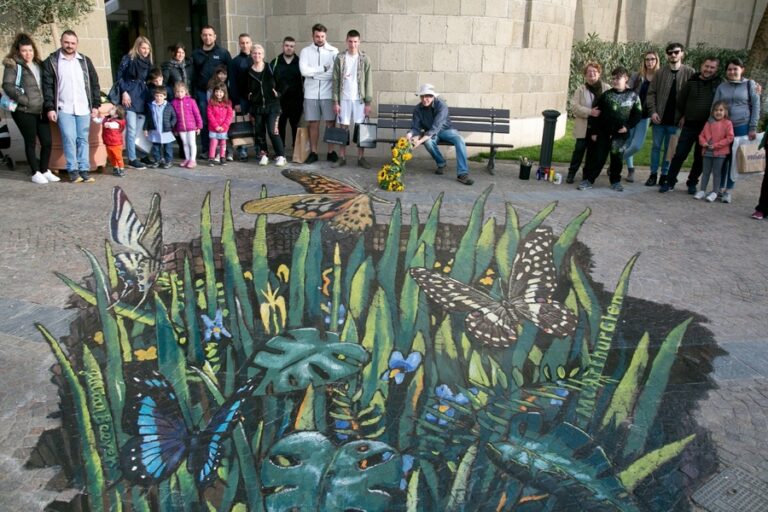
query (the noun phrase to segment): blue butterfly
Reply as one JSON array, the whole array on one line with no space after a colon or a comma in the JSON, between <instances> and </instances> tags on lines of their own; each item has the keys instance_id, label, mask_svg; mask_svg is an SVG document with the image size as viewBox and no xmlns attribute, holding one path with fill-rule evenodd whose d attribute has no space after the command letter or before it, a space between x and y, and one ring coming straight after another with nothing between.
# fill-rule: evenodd
<instances>
[{"instance_id":1,"label":"blue butterfly","mask_svg":"<svg viewBox=\"0 0 768 512\"><path fill-rule=\"evenodd\" d=\"M246 398L252 394L256 386L256 379L251 379L233 393L215 413L202 431L187 428L176 395L168 381L156 371L141 370L126 380L127 394L123 417L123 429L133 437L122 447L120 460L123 477L133 484L149 487L170 477L186 458L188 470L201 490L215 483L222 455L224 441L241 417L240 410Z\"/></svg>"}]
</instances>

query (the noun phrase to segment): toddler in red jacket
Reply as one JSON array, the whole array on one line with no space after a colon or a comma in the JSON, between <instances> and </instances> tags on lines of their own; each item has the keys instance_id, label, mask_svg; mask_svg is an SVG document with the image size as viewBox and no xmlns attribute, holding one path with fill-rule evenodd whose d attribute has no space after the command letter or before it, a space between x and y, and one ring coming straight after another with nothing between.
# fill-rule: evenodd
<instances>
[{"instance_id":1,"label":"toddler in red jacket","mask_svg":"<svg viewBox=\"0 0 768 512\"><path fill-rule=\"evenodd\" d=\"M722 177L721 173L724 161L729 152L734 139L734 132L732 123L728 118L728 104L724 101L718 101L713 105L710 119L705 126L699 136L699 143L703 149L702 175L700 189L694 196L695 200L705 198L709 202L714 202L720 194L723 198L723 202L727 202L722 194L726 192L723 184L721 184ZM707 195L706 190L711 174L712 176L712 191Z\"/></svg>"},{"instance_id":2,"label":"toddler in red jacket","mask_svg":"<svg viewBox=\"0 0 768 512\"><path fill-rule=\"evenodd\" d=\"M209 165L212 166L216 164L226 165L226 146L228 138L228 130L233 119L234 113L231 103L228 98L226 84L220 83L213 87L212 94L207 107L207 112L209 135ZM219 158L216 157L218 147Z\"/></svg>"},{"instance_id":3,"label":"toddler in red jacket","mask_svg":"<svg viewBox=\"0 0 768 512\"><path fill-rule=\"evenodd\" d=\"M122 106L116 105L111 109L108 116L103 119L102 126L102 138L106 147L108 159L112 163L114 176L121 177L125 176L124 163L122 154L123 150L123 133L126 126L125 115L125 111Z\"/></svg>"}]
</instances>

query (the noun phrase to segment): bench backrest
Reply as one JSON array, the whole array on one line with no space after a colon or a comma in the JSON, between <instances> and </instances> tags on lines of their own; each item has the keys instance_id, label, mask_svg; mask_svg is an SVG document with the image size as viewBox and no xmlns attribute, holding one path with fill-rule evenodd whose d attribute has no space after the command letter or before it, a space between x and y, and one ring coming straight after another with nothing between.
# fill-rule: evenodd
<instances>
[{"instance_id":1,"label":"bench backrest","mask_svg":"<svg viewBox=\"0 0 768 512\"><path fill-rule=\"evenodd\" d=\"M472 108L450 107L450 117L453 128L459 131L468 132L494 133L506 134L510 133L510 113L509 109L481 108ZM410 128L413 110L416 105L388 104L379 104L378 109L378 129L392 129L392 139L396 139L398 132L406 131ZM387 136L383 132L381 135Z\"/></svg>"}]
</instances>

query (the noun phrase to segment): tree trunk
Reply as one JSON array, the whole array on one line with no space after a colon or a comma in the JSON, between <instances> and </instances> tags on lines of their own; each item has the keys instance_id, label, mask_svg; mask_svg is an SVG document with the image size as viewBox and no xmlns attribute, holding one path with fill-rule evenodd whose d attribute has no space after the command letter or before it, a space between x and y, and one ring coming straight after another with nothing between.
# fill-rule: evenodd
<instances>
[{"instance_id":1,"label":"tree trunk","mask_svg":"<svg viewBox=\"0 0 768 512\"><path fill-rule=\"evenodd\" d=\"M749 70L753 69L768 68L768 8L763 13L762 18L757 28L750 52L748 66Z\"/></svg>"}]
</instances>

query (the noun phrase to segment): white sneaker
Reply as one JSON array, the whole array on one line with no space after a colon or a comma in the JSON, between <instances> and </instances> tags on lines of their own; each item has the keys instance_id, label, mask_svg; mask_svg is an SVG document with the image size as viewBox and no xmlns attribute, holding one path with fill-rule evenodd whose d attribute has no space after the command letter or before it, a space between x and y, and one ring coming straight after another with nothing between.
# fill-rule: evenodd
<instances>
[{"instance_id":1,"label":"white sneaker","mask_svg":"<svg viewBox=\"0 0 768 512\"><path fill-rule=\"evenodd\" d=\"M282 156L278 156L276 159L276 166L278 167L282 167L286 165L286 158Z\"/></svg>"},{"instance_id":2,"label":"white sneaker","mask_svg":"<svg viewBox=\"0 0 768 512\"><path fill-rule=\"evenodd\" d=\"M259 165L264 166L268 165L269 161L268 157L265 153L264 155L262 155L259 161Z\"/></svg>"},{"instance_id":3,"label":"white sneaker","mask_svg":"<svg viewBox=\"0 0 768 512\"><path fill-rule=\"evenodd\" d=\"M703 199L706 195L706 192L702 190L700 190L694 194L694 199L699 200Z\"/></svg>"},{"instance_id":4,"label":"white sneaker","mask_svg":"<svg viewBox=\"0 0 768 512\"><path fill-rule=\"evenodd\" d=\"M47 170L43 175L48 182L60 182L60 178L54 174L53 174L51 170Z\"/></svg>"},{"instance_id":5,"label":"white sneaker","mask_svg":"<svg viewBox=\"0 0 768 512\"><path fill-rule=\"evenodd\" d=\"M31 181L34 183L39 184L48 184L48 181L43 174L38 171L31 177Z\"/></svg>"},{"instance_id":6,"label":"white sneaker","mask_svg":"<svg viewBox=\"0 0 768 512\"><path fill-rule=\"evenodd\" d=\"M711 202L709 203L714 202L717 198L717 194L716 192L712 192L706 196L706 201Z\"/></svg>"},{"instance_id":7,"label":"white sneaker","mask_svg":"<svg viewBox=\"0 0 768 512\"><path fill-rule=\"evenodd\" d=\"M721 199L722 203L731 203L732 199L732 197L730 192L724 192Z\"/></svg>"}]
</instances>

